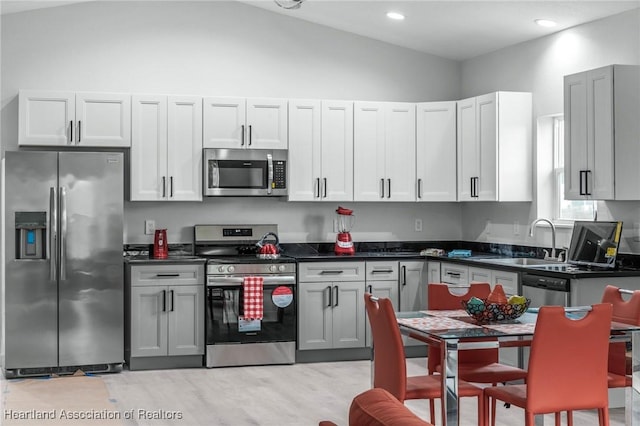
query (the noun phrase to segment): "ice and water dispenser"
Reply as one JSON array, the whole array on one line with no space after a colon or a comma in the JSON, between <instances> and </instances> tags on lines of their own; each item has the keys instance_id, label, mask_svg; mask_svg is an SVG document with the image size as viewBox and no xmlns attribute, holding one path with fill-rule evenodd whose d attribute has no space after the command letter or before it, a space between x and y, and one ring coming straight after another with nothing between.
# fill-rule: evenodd
<instances>
[{"instance_id":1,"label":"ice and water dispenser","mask_svg":"<svg viewBox=\"0 0 640 426\"><path fill-rule=\"evenodd\" d=\"M15 212L16 249L16 259L42 259L46 258L46 235L47 231L46 218L46 212Z\"/></svg>"}]
</instances>

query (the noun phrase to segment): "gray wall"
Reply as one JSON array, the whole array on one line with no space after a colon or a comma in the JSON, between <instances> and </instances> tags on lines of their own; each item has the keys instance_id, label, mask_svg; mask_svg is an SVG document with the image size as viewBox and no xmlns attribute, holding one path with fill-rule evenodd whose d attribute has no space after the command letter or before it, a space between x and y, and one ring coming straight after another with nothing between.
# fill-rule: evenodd
<instances>
[{"instance_id":1,"label":"gray wall","mask_svg":"<svg viewBox=\"0 0 640 426\"><path fill-rule=\"evenodd\" d=\"M629 64L640 65L640 10L634 10L569 29L553 35L500 50L496 52L462 62L462 97L468 97L499 90L533 91L533 103L534 121L537 117L563 112L563 76L569 74L612 64ZM462 203L463 239L472 240L521 243L551 246L550 231L539 229L535 238L529 237L528 226L536 217L536 203ZM598 220L612 219L624 221L621 251L640 252L640 241L637 224L640 220L640 202L598 202ZM568 246L571 228L559 229L558 246ZM517 220L520 225L520 235L514 235L514 224ZM485 220L491 220L491 225L487 228Z\"/></svg>"},{"instance_id":2,"label":"gray wall","mask_svg":"<svg viewBox=\"0 0 640 426\"><path fill-rule=\"evenodd\" d=\"M209 2L126 2L88 3L7 15L2 17L2 142L5 149L17 149L17 89L41 89L213 95L362 100L421 101L457 99L460 88L460 63L297 20L233 1ZM219 198L201 203L125 203L125 242L151 242L151 237L143 234L145 219L155 219L157 227L167 227L169 242L188 242L192 240L190 226L196 223L260 222L278 224L283 241L332 241L335 237L330 225L337 203L290 203L264 199ZM357 217L354 238L361 240L395 240L460 239L460 205L453 203L427 205L411 203L375 204L353 204ZM423 232L413 232L415 218L423 219Z\"/></svg>"}]
</instances>

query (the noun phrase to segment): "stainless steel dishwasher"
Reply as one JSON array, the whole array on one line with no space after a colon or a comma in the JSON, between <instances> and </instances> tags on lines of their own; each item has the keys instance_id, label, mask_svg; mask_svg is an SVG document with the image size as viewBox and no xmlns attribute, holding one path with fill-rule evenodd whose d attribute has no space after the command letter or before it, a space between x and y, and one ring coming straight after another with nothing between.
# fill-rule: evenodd
<instances>
[{"instance_id":1,"label":"stainless steel dishwasher","mask_svg":"<svg viewBox=\"0 0 640 426\"><path fill-rule=\"evenodd\" d=\"M523 273L521 278L522 288L522 295L531 300L529 308L538 308L544 305L556 305L566 307L570 305L570 280L565 278L553 277L535 274ZM519 358L520 368L528 369L529 347L523 347L519 352Z\"/></svg>"},{"instance_id":2,"label":"stainless steel dishwasher","mask_svg":"<svg viewBox=\"0 0 640 426\"><path fill-rule=\"evenodd\" d=\"M569 306L570 300L570 280L566 278L553 277L535 274L524 273L522 276L522 295L531 300L530 308L537 308L544 305L550 305Z\"/></svg>"}]
</instances>

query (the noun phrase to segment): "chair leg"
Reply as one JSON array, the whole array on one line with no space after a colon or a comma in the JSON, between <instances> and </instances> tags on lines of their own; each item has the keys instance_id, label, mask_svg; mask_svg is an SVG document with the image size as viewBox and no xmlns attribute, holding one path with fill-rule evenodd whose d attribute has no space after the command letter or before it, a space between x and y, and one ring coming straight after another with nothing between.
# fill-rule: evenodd
<instances>
[{"instance_id":1,"label":"chair leg","mask_svg":"<svg viewBox=\"0 0 640 426\"><path fill-rule=\"evenodd\" d=\"M489 424L490 416L495 416L495 413L491 413L489 409L489 403L491 398L487 395L483 393L482 400L483 418L482 422L478 422L482 425L486 426ZM493 423L495 422L495 418L490 419ZM480 403L480 396L479 398L479 405Z\"/></svg>"},{"instance_id":2,"label":"chair leg","mask_svg":"<svg viewBox=\"0 0 640 426\"><path fill-rule=\"evenodd\" d=\"M555 415L555 426L561 426L561 412L556 412Z\"/></svg>"},{"instance_id":3,"label":"chair leg","mask_svg":"<svg viewBox=\"0 0 640 426\"><path fill-rule=\"evenodd\" d=\"M603 426L609 426L609 420L610 422L609 415L609 411L608 407L604 407L604 408L599 409L599 415L600 425Z\"/></svg>"},{"instance_id":4,"label":"chair leg","mask_svg":"<svg viewBox=\"0 0 640 426\"><path fill-rule=\"evenodd\" d=\"M527 411L525 411L525 426L534 426L535 424L535 418L534 413Z\"/></svg>"},{"instance_id":5,"label":"chair leg","mask_svg":"<svg viewBox=\"0 0 640 426\"><path fill-rule=\"evenodd\" d=\"M435 403L434 399L430 399L429 401L430 411L430 422L433 424L435 424Z\"/></svg>"},{"instance_id":6,"label":"chair leg","mask_svg":"<svg viewBox=\"0 0 640 426\"><path fill-rule=\"evenodd\" d=\"M567 413L567 425L569 426L573 426L573 412L570 410L568 410Z\"/></svg>"},{"instance_id":7,"label":"chair leg","mask_svg":"<svg viewBox=\"0 0 640 426\"><path fill-rule=\"evenodd\" d=\"M478 414L477 412L478 418L478 425L481 426L486 426L485 419L484 411L484 407L482 395L479 395L478 398Z\"/></svg>"}]
</instances>

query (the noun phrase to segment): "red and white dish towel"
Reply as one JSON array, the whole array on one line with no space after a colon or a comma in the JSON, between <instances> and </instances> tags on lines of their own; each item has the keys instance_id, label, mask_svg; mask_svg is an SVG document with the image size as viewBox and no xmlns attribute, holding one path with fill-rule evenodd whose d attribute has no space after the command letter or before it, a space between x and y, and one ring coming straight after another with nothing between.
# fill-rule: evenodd
<instances>
[{"instance_id":1,"label":"red and white dish towel","mask_svg":"<svg viewBox=\"0 0 640 426\"><path fill-rule=\"evenodd\" d=\"M263 318L263 277L246 276L243 281L244 301L244 311L243 320L259 320Z\"/></svg>"}]
</instances>

